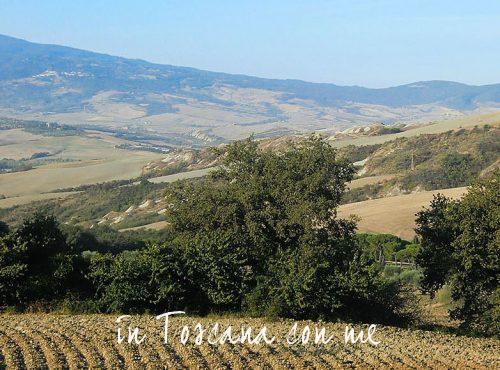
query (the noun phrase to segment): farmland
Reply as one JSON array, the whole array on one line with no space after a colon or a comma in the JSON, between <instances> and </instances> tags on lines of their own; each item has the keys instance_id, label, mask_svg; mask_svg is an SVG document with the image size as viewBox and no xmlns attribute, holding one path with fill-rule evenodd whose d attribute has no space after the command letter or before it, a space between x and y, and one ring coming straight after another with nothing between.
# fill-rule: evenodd
<instances>
[{"instance_id":1,"label":"farmland","mask_svg":"<svg viewBox=\"0 0 500 370\"><path fill-rule=\"evenodd\" d=\"M13 206L27 204L38 201L53 199L62 199L69 196L78 193L76 192L55 192L53 193L46 193L30 195L11 197L3 199L0 199L0 209L4 208L8 208Z\"/></svg>"},{"instance_id":2,"label":"farmland","mask_svg":"<svg viewBox=\"0 0 500 370\"><path fill-rule=\"evenodd\" d=\"M310 343L287 344L286 337L294 322L287 320L273 322L260 319L174 317L169 320L168 343L164 344L164 320L155 320L153 316L134 316L128 322L132 327L139 326L141 335L146 334L146 339L140 344L117 343L117 316L101 315L71 315L22 314L18 315L0 316L0 366L9 369L75 369L80 368L105 369L187 369L196 368L245 369L249 368L278 369L299 369L388 368L407 369L411 368L444 369L452 368L491 369L500 367L500 341L493 339L479 339L427 332L418 330L410 331L389 327L378 327L373 338L381 343L377 346L369 344L344 344L345 324L298 322L298 337L306 324L311 328L312 333ZM263 326L267 326L268 338L275 335L276 339L271 345L263 341L259 344L208 344L207 337L215 322L220 324L219 334L230 325L237 332L252 326L254 336ZM332 340L327 344L314 344L314 327L321 328L325 326L327 338L333 334ZM206 331L202 345L195 345L195 325L199 322ZM185 324L192 332L185 346L180 342L180 334ZM122 333L126 331L127 324L122 324ZM356 332L367 327L355 326Z\"/></svg>"},{"instance_id":3,"label":"farmland","mask_svg":"<svg viewBox=\"0 0 500 370\"><path fill-rule=\"evenodd\" d=\"M98 183L108 181L124 179L129 179L140 175L142 166L155 156L149 153L139 152L136 154L131 154L127 156L121 156L117 155L101 160L83 161L71 166L63 164L49 165L24 172L1 174L0 193L8 197L39 194L62 188L76 187L80 185Z\"/></svg>"},{"instance_id":4,"label":"farmland","mask_svg":"<svg viewBox=\"0 0 500 370\"><path fill-rule=\"evenodd\" d=\"M352 214L359 216L358 229L360 232L373 233L386 233L396 235L404 239L411 240L415 234L413 230L415 226L414 222L415 218L415 214L425 206L427 207L432 199L434 194L440 193L453 198L459 198L466 192L466 188L456 188L431 191L370 200L354 203L346 204L339 207L339 217L347 217Z\"/></svg>"},{"instance_id":5,"label":"farmland","mask_svg":"<svg viewBox=\"0 0 500 370\"><path fill-rule=\"evenodd\" d=\"M149 152L119 149L115 146L129 141L116 138L111 135L102 134L98 135L79 135L59 137L36 135L17 129L0 131L0 158L11 158L15 159L28 158L35 153L44 152L50 153L49 161L27 171L6 173L0 174L0 194L9 197L25 197L23 198L13 198L9 205L25 203L27 199L40 200L40 194L50 192L58 189L76 187L83 184L89 184L122 179L129 179L141 175L143 166L151 160L160 158L160 154Z\"/></svg>"}]
</instances>

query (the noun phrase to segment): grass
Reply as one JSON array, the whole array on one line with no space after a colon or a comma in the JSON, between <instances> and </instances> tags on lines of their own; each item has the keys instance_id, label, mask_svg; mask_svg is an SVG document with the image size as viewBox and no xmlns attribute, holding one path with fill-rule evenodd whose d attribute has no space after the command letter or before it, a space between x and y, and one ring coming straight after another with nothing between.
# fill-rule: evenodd
<instances>
[{"instance_id":1,"label":"grass","mask_svg":"<svg viewBox=\"0 0 500 370\"><path fill-rule=\"evenodd\" d=\"M163 176L151 178L147 181L154 183L168 183L173 182L178 180L195 178L200 177L207 175L211 171L215 169L211 167L209 168L182 172L170 175Z\"/></svg>"},{"instance_id":2,"label":"grass","mask_svg":"<svg viewBox=\"0 0 500 370\"><path fill-rule=\"evenodd\" d=\"M168 221L160 221L156 222L139 226L127 228L120 229L118 230L119 232L132 231L144 229L149 230L160 230L164 228L168 225Z\"/></svg>"},{"instance_id":3,"label":"grass","mask_svg":"<svg viewBox=\"0 0 500 370\"><path fill-rule=\"evenodd\" d=\"M389 180L393 179L396 176L391 174L389 175L384 175L370 176L357 179L354 180L349 183L348 188L352 190L353 189L361 188L362 187L368 185L378 184L383 182Z\"/></svg>"}]
</instances>

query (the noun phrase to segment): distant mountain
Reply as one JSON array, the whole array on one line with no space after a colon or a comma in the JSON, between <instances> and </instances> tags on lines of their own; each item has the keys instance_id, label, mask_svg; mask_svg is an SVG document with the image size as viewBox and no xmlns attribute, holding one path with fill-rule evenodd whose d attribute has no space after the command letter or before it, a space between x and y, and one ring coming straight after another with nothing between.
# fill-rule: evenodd
<instances>
[{"instance_id":1,"label":"distant mountain","mask_svg":"<svg viewBox=\"0 0 500 370\"><path fill-rule=\"evenodd\" d=\"M338 130L360 123L432 120L500 107L500 85L472 86L448 81L429 81L388 88L378 89L291 80L266 79L248 76L211 72L190 68L156 64L136 59L128 59L55 45L44 45L0 35L0 115L75 123L94 123L168 133L188 133L200 137L216 137L228 139L246 136L252 133L267 136L297 131Z\"/></svg>"}]
</instances>

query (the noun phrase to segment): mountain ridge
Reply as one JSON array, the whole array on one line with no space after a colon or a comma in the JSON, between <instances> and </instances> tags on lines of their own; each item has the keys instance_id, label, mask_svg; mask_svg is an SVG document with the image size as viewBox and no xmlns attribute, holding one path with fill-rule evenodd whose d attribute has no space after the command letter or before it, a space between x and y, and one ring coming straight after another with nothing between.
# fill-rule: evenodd
<instances>
[{"instance_id":1,"label":"mountain ridge","mask_svg":"<svg viewBox=\"0 0 500 370\"><path fill-rule=\"evenodd\" d=\"M495 109L500 107L500 84L480 85L469 85L457 82L436 80L416 82L398 86L376 89L357 86L341 86L336 84L311 82L295 79L273 79L203 70L195 68L153 63L140 59L132 59L52 44L39 44L0 34L0 114L66 122L92 122L129 126L141 126L144 121L151 121L148 130L170 132L188 132L200 130L207 134L231 139L235 136L245 136L253 132L266 134L285 129L291 132L344 129L355 123L413 121L459 116L480 109ZM239 132L232 136L228 131Z\"/></svg>"},{"instance_id":2,"label":"mountain ridge","mask_svg":"<svg viewBox=\"0 0 500 370\"><path fill-rule=\"evenodd\" d=\"M6 44L13 43L19 43L33 46L49 48L64 49L70 50L76 52L91 54L111 58L137 62L160 67L168 67L200 72L208 72L214 74L235 77L245 77L255 79L270 81L279 81L311 84L320 86L322 85L339 87L344 88L348 88L372 90L382 90L400 87L415 87L420 84L443 84L468 87L484 87L500 85L500 83L482 84L484 85L469 84L457 81L441 80L422 80L403 84L384 87L367 87L359 85L341 85L330 82L313 82L298 78L285 78L281 79L255 76L242 73L229 73L221 71L210 71L195 67L185 66L179 66L170 64L151 62L141 58L132 58L100 52L87 50L71 46L48 43L37 43L3 34L0 34L0 51L5 52L4 48ZM3 77L0 73L0 79Z\"/></svg>"}]
</instances>

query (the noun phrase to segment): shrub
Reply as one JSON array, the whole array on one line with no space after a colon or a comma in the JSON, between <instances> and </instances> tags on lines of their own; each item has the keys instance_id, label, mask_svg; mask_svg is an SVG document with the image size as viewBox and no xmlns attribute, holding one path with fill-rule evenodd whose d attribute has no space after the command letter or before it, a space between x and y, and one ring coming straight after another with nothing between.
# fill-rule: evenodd
<instances>
[{"instance_id":1,"label":"shrub","mask_svg":"<svg viewBox=\"0 0 500 370\"><path fill-rule=\"evenodd\" d=\"M500 320L498 306L500 267L500 185L500 172L496 171L491 177L477 182L470 187L466 196L460 201L452 201L441 196L436 197L431 203L431 207L418 213L416 233L422 238L422 250L418 257L418 262L423 268L422 290L433 294L445 284L451 285L451 296L457 307L450 311L450 317L463 321L463 327L486 334L498 335Z\"/></svg>"},{"instance_id":2,"label":"shrub","mask_svg":"<svg viewBox=\"0 0 500 370\"><path fill-rule=\"evenodd\" d=\"M402 271L400 266L394 265L386 265L385 267L384 265L383 275L384 277L389 278L399 275L401 272Z\"/></svg>"}]
</instances>

